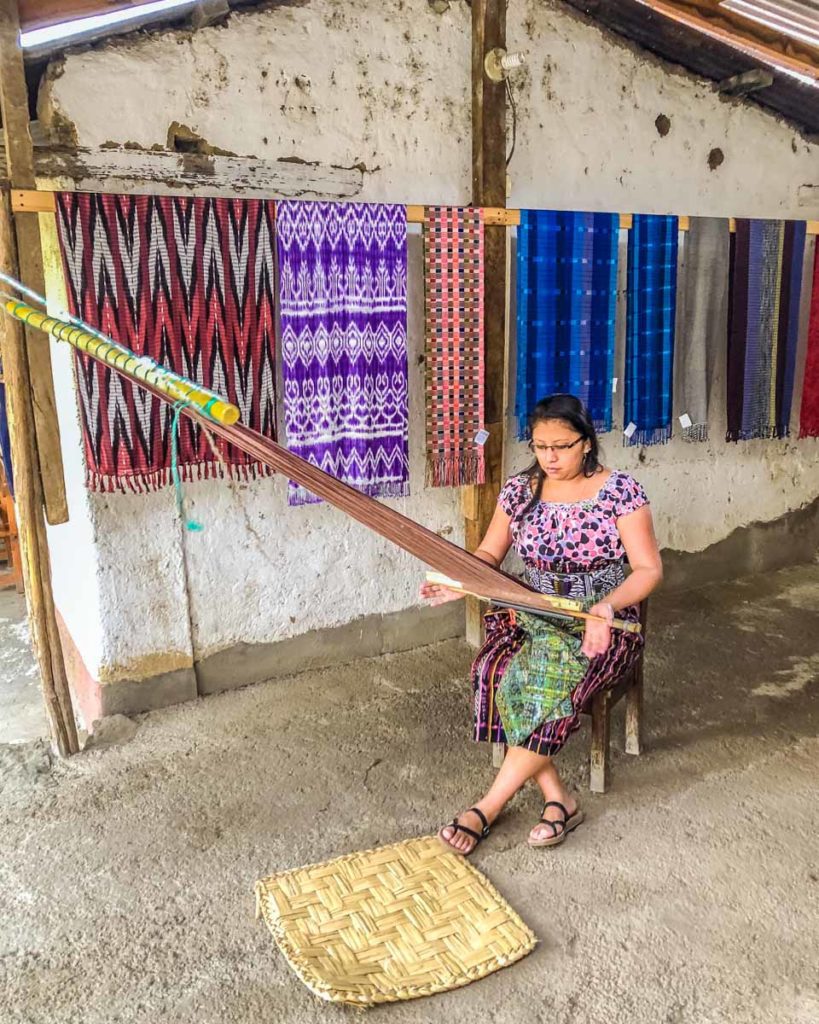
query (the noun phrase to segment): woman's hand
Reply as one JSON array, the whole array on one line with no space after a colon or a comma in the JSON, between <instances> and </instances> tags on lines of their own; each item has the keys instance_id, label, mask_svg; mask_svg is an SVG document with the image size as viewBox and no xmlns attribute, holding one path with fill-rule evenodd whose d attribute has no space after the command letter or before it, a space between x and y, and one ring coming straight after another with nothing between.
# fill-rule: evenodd
<instances>
[{"instance_id":1,"label":"woman's hand","mask_svg":"<svg viewBox=\"0 0 819 1024\"><path fill-rule=\"evenodd\" d=\"M611 641L611 631L610 624L614 616L614 610L611 604L604 602L600 602L588 609L590 614L604 618L608 622L601 622L586 620L585 633L581 651L585 655L590 659L605 653L608 649Z\"/></svg>"},{"instance_id":2,"label":"woman's hand","mask_svg":"<svg viewBox=\"0 0 819 1024\"><path fill-rule=\"evenodd\" d=\"M453 590L442 585L424 581L420 586L419 596L424 599L431 605L438 605L464 597L462 592Z\"/></svg>"}]
</instances>

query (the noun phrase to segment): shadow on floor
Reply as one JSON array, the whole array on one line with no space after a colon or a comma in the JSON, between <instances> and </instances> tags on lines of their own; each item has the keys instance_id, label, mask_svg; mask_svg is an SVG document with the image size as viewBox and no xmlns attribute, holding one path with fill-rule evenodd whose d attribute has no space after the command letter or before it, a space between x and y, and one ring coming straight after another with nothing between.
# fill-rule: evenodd
<instances>
[{"instance_id":1,"label":"shadow on floor","mask_svg":"<svg viewBox=\"0 0 819 1024\"><path fill-rule=\"evenodd\" d=\"M31 647L27 622L25 597L12 589L0 590L0 744L27 742L48 737L48 727L44 711L37 667Z\"/></svg>"}]
</instances>

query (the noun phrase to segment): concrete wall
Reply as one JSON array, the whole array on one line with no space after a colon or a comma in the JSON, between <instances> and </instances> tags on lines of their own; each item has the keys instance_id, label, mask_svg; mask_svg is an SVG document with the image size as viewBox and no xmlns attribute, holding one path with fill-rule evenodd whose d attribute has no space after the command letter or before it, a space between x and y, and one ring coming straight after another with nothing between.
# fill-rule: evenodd
<instances>
[{"instance_id":1,"label":"concrete wall","mask_svg":"<svg viewBox=\"0 0 819 1024\"><path fill-rule=\"evenodd\" d=\"M147 149L165 145L173 122L186 125L214 146L238 155L318 161L323 166L360 166L365 169L362 200L463 203L470 198L470 11L460 0L439 16L425 0L372 0L354 6L340 0L311 0L233 15L225 26L131 38L67 57L52 66L40 96L41 121L86 147L128 143ZM387 649L458 629L458 618L419 616L415 596L422 567L327 507L287 508L283 479L230 486L215 481L190 485L186 493L204 533L180 535L169 491L149 496L83 495L83 543L90 550L100 636L97 644L78 626L73 637L99 679L109 682L154 677L210 658L209 689L276 667L268 645L385 613L398 619L364 619L359 641ZM819 211L800 206L799 185L816 181L818 147L806 145L793 130L750 105L722 103L707 84L668 69L557 5L534 0L510 0L508 48L527 50L530 65L513 81L518 104L517 149L511 165L511 205L700 214L819 217ZM618 431L604 439L608 463L635 472L651 492L662 545L684 552L700 552L750 523L777 519L810 502L819 491L819 444L793 441L688 446L678 442L647 450L622 449ZM410 236L411 499L395 503L400 511L457 541L463 539L458 494L423 487L421 238ZM71 603L70 562L61 563L62 536L74 544L78 525L53 530L60 609ZM525 463L523 448L510 443L507 459L509 471ZM671 131L661 138L654 123L660 113L670 119ZM708 153L719 145L725 162L711 171ZM59 398L73 412L73 396L65 384ZM713 433L718 439L724 420L717 410Z\"/></svg>"}]
</instances>

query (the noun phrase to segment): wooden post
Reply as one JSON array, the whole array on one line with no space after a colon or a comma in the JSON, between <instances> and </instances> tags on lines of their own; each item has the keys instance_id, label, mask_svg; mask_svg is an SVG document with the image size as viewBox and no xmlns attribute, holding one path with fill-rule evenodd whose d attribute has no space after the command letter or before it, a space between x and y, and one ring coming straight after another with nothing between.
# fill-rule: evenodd
<instances>
[{"instance_id":1,"label":"wooden post","mask_svg":"<svg viewBox=\"0 0 819 1024\"><path fill-rule=\"evenodd\" d=\"M29 621L35 654L38 662L46 710L53 739L59 753L64 757L77 752L79 745L56 619L51 580L41 481L37 463L32 396L26 338L22 323L4 315L0 319L0 347L3 361L14 473L15 491ZM0 205L0 269L17 277L17 258L8 190L3 190Z\"/></svg>"},{"instance_id":2,"label":"wooden post","mask_svg":"<svg viewBox=\"0 0 819 1024\"><path fill-rule=\"evenodd\" d=\"M489 439L486 445L486 483L479 487L466 487L463 502L465 521L465 547L471 552L477 548L493 515L502 481L502 467L506 428L504 412L506 377L505 327L507 299L506 254L506 226L485 225L485 416ZM490 49L505 46L506 24L506 0L472 0L472 130L473 202L478 206L506 207L506 109L505 84L492 82L484 72L484 57ZM467 600L467 640L474 645L480 644L482 635L481 606L475 598Z\"/></svg>"},{"instance_id":3,"label":"wooden post","mask_svg":"<svg viewBox=\"0 0 819 1024\"><path fill-rule=\"evenodd\" d=\"M589 789L595 793L604 793L608 790L610 761L609 745L610 735L610 694L605 691L594 696L592 707L592 730L590 764L590 774Z\"/></svg>"},{"instance_id":4,"label":"wooden post","mask_svg":"<svg viewBox=\"0 0 819 1024\"><path fill-rule=\"evenodd\" d=\"M625 752L632 755L637 755L641 754L643 694L642 666L636 670L636 677L634 685L630 688L626 696L625 727Z\"/></svg>"},{"instance_id":5,"label":"wooden post","mask_svg":"<svg viewBox=\"0 0 819 1024\"><path fill-rule=\"evenodd\" d=\"M0 98L8 177L13 188L35 189L34 152L29 127L29 107L22 53L19 46L19 18L16 0L0 0ZM33 400L34 423L36 431L35 470L40 476L47 521L53 525L66 522L68 517L61 449L51 365L50 343L49 338L34 329L26 329L26 349ZM15 216L14 221L20 276L24 283L41 294L45 291L38 214L22 213Z\"/></svg>"}]
</instances>

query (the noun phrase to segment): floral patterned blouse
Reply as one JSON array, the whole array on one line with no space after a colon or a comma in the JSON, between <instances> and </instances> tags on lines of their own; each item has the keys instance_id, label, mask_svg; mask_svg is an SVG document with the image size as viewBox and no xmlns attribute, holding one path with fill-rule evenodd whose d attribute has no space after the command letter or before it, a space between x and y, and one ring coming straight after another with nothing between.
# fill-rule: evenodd
<instances>
[{"instance_id":1,"label":"floral patterned blouse","mask_svg":"<svg viewBox=\"0 0 819 1024\"><path fill-rule=\"evenodd\" d=\"M513 547L527 567L551 569L555 571L582 571L597 567L604 563L625 560L625 551L616 525L618 518L635 511L647 504L648 499L642 486L628 473L613 470L607 478L603 478L601 487L595 496L575 502L537 502L522 519L521 514L533 496L527 473L511 477L502 488L498 501L505 512L512 517ZM563 568L570 563L572 569Z\"/></svg>"}]
</instances>

